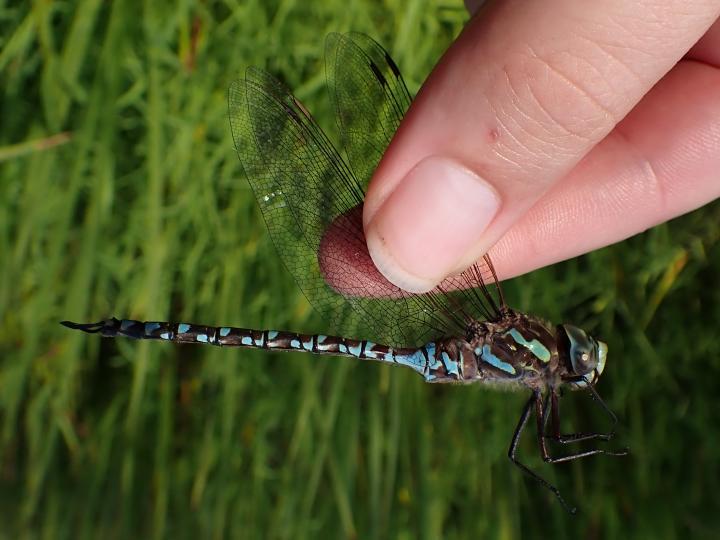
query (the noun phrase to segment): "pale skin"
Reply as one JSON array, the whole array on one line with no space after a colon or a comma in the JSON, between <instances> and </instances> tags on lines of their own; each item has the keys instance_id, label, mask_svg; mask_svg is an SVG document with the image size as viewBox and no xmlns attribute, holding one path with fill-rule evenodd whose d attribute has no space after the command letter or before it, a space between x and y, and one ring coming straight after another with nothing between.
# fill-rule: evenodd
<instances>
[{"instance_id":1,"label":"pale skin","mask_svg":"<svg viewBox=\"0 0 720 540\"><path fill-rule=\"evenodd\" d=\"M363 219L369 250L380 271L393 283L412 292L427 292L445 277L463 270L489 250L501 278L512 277L616 242L720 198L720 0L585 1L577 0L503 0L481 7L426 80L374 176L367 193Z\"/></svg>"}]
</instances>

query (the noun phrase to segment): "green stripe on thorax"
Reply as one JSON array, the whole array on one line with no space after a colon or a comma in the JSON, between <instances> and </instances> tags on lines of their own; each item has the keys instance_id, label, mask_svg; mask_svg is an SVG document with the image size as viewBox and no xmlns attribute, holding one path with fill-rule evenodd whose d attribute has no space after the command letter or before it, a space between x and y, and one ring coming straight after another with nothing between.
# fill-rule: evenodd
<instances>
[{"instance_id":1,"label":"green stripe on thorax","mask_svg":"<svg viewBox=\"0 0 720 540\"><path fill-rule=\"evenodd\" d=\"M547 347L546 347L537 339L533 339L529 341L515 328L512 328L503 335L509 335L515 342L529 350L532 354L544 363L550 362L551 354Z\"/></svg>"}]
</instances>

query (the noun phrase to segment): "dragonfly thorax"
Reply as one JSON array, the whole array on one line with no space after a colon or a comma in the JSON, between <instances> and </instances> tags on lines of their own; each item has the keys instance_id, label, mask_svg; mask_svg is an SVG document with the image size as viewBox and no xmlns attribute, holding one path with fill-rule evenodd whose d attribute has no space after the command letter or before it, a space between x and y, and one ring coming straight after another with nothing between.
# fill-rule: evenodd
<instances>
[{"instance_id":1,"label":"dragonfly thorax","mask_svg":"<svg viewBox=\"0 0 720 540\"><path fill-rule=\"evenodd\" d=\"M487 326L485 322L473 319L467 324L465 338L470 344L478 340L478 338L484 337L487 334L488 330Z\"/></svg>"},{"instance_id":2,"label":"dragonfly thorax","mask_svg":"<svg viewBox=\"0 0 720 540\"><path fill-rule=\"evenodd\" d=\"M510 310L503 319L492 321L472 321L466 328L466 348L471 351L477 364L476 380L492 383L521 385L534 389L555 388L568 383L574 388L586 387L588 383L594 385L604 369L607 351L607 345L594 339L582 330L572 325L553 325L537 317Z\"/></svg>"},{"instance_id":3,"label":"dragonfly thorax","mask_svg":"<svg viewBox=\"0 0 720 540\"><path fill-rule=\"evenodd\" d=\"M555 328L539 318L509 310L505 317L499 320L479 322L472 326L468 326L467 334L469 347L474 354L478 369L478 379L490 383L518 385L533 388L544 388L552 386L560 365Z\"/></svg>"}]
</instances>

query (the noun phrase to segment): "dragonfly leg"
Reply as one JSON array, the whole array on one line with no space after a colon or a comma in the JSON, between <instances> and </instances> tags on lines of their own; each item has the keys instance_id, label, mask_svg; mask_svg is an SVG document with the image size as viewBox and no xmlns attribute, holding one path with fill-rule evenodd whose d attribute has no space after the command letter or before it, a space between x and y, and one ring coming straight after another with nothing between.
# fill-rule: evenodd
<instances>
[{"instance_id":1,"label":"dragonfly leg","mask_svg":"<svg viewBox=\"0 0 720 540\"><path fill-rule=\"evenodd\" d=\"M542 397L539 391L534 390L531 396L525 405L522 413L514 432L508 452L508 456L511 461L526 474L538 482L554 494L565 509L571 514L575 514L577 509L568 505L557 488L518 460L516 456L517 450L522 433L526 426L530 415L535 407L536 412L542 410ZM538 425L542 421L541 417L538 417ZM539 438L545 442L541 435Z\"/></svg>"},{"instance_id":2,"label":"dragonfly leg","mask_svg":"<svg viewBox=\"0 0 720 540\"><path fill-rule=\"evenodd\" d=\"M591 440L609 441L614 437L617 418L591 386L593 398L600 403L613 420L613 429L608 433L582 432L567 434L560 434L560 419L558 395L556 389L551 389L542 411L537 408L537 413L542 415L542 420L538 427L539 442L544 461L551 463L556 463L573 460L583 457L600 454L619 456L627 455L628 450L613 451L596 449L576 453L556 458L550 456L544 439L549 438L562 444L567 444ZM552 431L550 435L544 433L550 412Z\"/></svg>"}]
</instances>

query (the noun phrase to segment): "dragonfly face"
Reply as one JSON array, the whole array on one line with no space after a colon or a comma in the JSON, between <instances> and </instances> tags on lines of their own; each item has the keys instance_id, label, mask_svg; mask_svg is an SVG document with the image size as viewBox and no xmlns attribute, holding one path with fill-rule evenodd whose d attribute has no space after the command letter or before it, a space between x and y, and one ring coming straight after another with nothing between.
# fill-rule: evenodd
<instances>
[{"instance_id":1,"label":"dragonfly face","mask_svg":"<svg viewBox=\"0 0 720 540\"><path fill-rule=\"evenodd\" d=\"M558 326L558 337L560 354L566 361L567 374L563 378L568 382L572 382L576 388L584 388L589 384L593 385L597 382L605 367L608 348L606 343L596 340L578 327L568 324Z\"/></svg>"}]
</instances>

